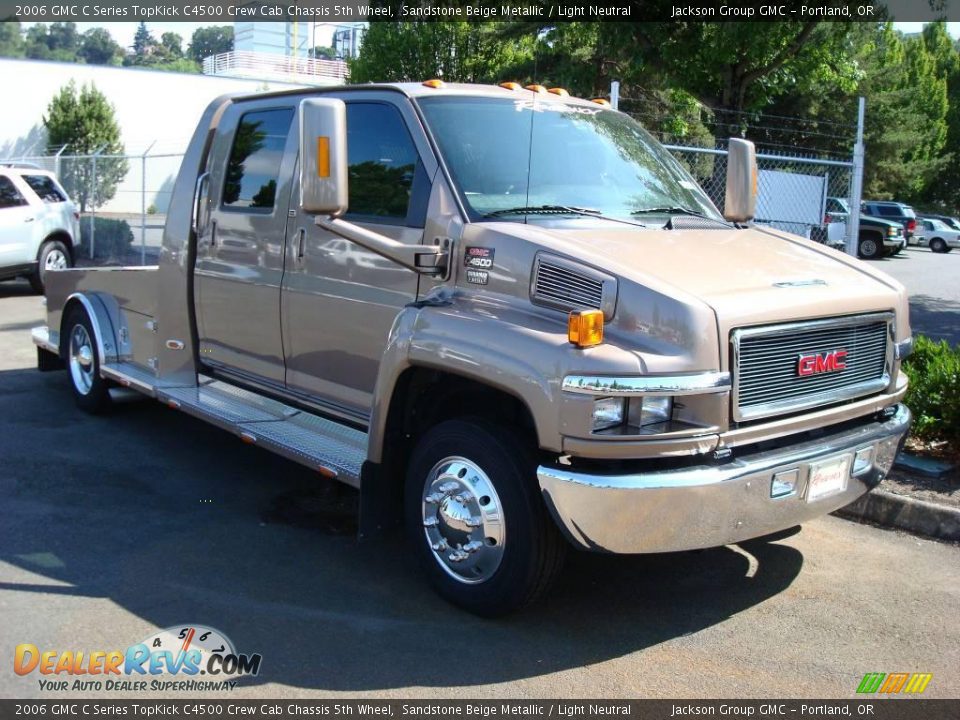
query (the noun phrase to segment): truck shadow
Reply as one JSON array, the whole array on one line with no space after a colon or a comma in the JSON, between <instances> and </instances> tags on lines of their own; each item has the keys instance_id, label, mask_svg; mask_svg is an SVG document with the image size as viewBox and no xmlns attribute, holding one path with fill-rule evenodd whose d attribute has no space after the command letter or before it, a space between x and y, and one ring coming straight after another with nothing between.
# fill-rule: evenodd
<instances>
[{"instance_id":1,"label":"truck shadow","mask_svg":"<svg viewBox=\"0 0 960 720\"><path fill-rule=\"evenodd\" d=\"M0 591L16 614L25 643L30 631L56 621L67 595L74 615L96 612L92 626L104 628L102 637L78 637L66 630L43 633L62 648L124 647L142 640L155 629L187 623L207 624L225 631L240 652L262 654L262 673L241 683L245 686L269 682L326 691L373 691L414 686L461 687L529 678L616 658L719 623L784 591L799 573L804 560L797 548L771 541L753 541L742 546L671 555L622 557L576 554L547 602L497 622L478 619L446 604L428 589L398 536L358 542L351 532L355 493L325 488L316 474L239 442L228 434L149 401L117 406L110 417L88 417L74 407L64 373L0 372L0 453L6 469L0 476L0 502L6 519L0 526L0 559L17 569L0 577ZM117 637L104 605L89 602L102 597L143 620L141 637Z\"/></svg>"},{"instance_id":2,"label":"truck shadow","mask_svg":"<svg viewBox=\"0 0 960 720\"><path fill-rule=\"evenodd\" d=\"M911 328L914 334L924 334L935 340L946 339L950 345L960 345L960 301L922 295L911 295L909 300Z\"/></svg>"}]
</instances>

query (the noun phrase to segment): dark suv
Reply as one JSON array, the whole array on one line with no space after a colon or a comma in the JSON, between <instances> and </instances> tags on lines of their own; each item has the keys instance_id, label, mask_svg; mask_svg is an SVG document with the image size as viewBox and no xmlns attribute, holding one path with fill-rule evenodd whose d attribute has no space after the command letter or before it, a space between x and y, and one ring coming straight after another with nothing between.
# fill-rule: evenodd
<instances>
[{"instance_id":1,"label":"dark suv","mask_svg":"<svg viewBox=\"0 0 960 720\"><path fill-rule=\"evenodd\" d=\"M876 217L898 222L903 226L905 237L908 243L916 231L917 217L913 208L906 204L890 201L862 201L861 206L861 213Z\"/></svg>"}]
</instances>

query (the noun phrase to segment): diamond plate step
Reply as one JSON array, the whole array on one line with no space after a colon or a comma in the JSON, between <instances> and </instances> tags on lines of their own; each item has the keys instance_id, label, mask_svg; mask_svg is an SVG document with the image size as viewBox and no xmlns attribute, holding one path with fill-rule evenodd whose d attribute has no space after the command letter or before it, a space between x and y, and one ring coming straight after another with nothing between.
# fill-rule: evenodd
<instances>
[{"instance_id":1,"label":"diamond plate step","mask_svg":"<svg viewBox=\"0 0 960 720\"><path fill-rule=\"evenodd\" d=\"M280 402L224 382L201 378L199 387L157 389L157 398L173 407L238 435L245 441L262 446L292 460L359 488L360 471L367 452L367 433L319 416L304 412Z\"/></svg>"}]
</instances>

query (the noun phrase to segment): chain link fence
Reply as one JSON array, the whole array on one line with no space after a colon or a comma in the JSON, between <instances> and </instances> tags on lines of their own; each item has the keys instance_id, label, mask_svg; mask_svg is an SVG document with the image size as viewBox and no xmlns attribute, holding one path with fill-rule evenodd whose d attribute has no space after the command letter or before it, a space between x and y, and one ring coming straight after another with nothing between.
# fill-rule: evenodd
<instances>
[{"instance_id":1,"label":"chain link fence","mask_svg":"<svg viewBox=\"0 0 960 720\"><path fill-rule=\"evenodd\" d=\"M81 212L81 237L76 259L79 265L152 265L158 262L163 230L175 180L183 157L183 153L166 153L131 155L110 155L97 153L90 155L52 155L9 158L0 161L31 165L54 172Z\"/></svg>"},{"instance_id":2,"label":"chain link fence","mask_svg":"<svg viewBox=\"0 0 960 720\"><path fill-rule=\"evenodd\" d=\"M831 199L841 199L850 203L854 163L829 159L777 154L757 153L758 195L755 222L818 241L838 245L845 244L846 227L829 228L830 221L841 219L830 215ZM694 177L718 208L723 208L726 180L727 150L666 144L666 147Z\"/></svg>"}]
</instances>

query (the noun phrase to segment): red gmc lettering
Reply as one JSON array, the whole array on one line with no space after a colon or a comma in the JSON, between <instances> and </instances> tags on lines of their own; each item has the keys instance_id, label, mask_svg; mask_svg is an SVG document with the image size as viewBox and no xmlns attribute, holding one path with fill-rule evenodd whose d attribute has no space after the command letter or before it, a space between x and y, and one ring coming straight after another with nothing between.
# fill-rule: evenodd
<instances>
[{"instance_id":1,"label":"red gmc lettering","mask_svg":"<svg viewBox=\"0 0 960 720\"><path fill-rule=\"evenodd\" d=\"M847 355L846 349L822 354L806 355L801 355L798 361L797 372L799 376L807 376L846 369L845 359Z\"/></svg>"}]
</instances>

